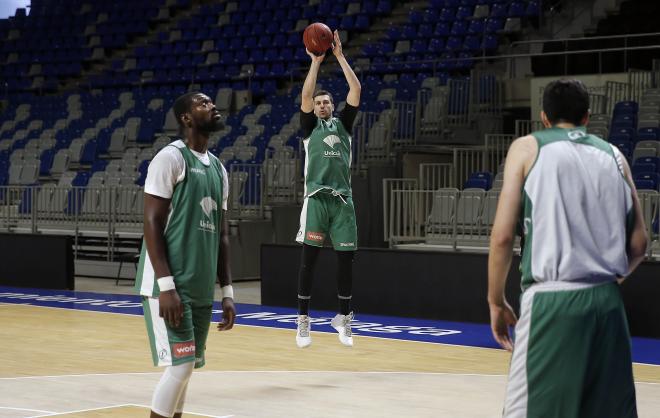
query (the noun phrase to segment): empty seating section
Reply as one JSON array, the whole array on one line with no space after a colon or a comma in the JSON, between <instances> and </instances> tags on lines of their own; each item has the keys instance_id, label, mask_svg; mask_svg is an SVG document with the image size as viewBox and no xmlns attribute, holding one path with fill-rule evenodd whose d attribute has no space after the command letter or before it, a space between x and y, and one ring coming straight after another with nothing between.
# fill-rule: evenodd
<instances>
[{"instance_id":1,"label":"empty seating section","mask_svg":"<svg viewBox=\"0 0 660 418\"><path fill-rule=\"evenodd\" d=\"M643 92L640 102L630 101L623 101L616 103L611 115L592 115L588 131L604 138L617 147L627 159L630 165L637 189L659 191L660 182L660 89L654 88L648 88Z\"/></svg>"},{"instance_id":2,"label":"empty seating section","mask_svg":"<svg viewBox=\"0 0 660 418\"><path fill-rule=\"evenodd\" d=\"M509 21L538 15L539 7L536 1L524 1L502 2L487 0L438 0L430 2L430 7L424 10L413 10L409 12L408 21L404 26L392 26L387 30L385 39L363 46L363 55L371 60L370 72L378 74L396 72L411 72L416 73L433 71L444 85L450 74L460 73L473 67L473 56L492 53L499 45L498 35Z\"/></svg>"},{"instance_id":3,"label":"empty seating section","mask_svg":"<svg viewBox=\"0 0 660 418\"><path fill-rule=\"evenodd\" d=\"M109 2L88 2L80 0L68 0L59 2L51 1L36 2L32 7L30 14L18 13L14 18L0 21L0 32L5 40L2 44L0 52L6 59L2 69L2 75L9 91L21 91L32 88L50 91L56 90L61 82L68 78L79 76L90 62L105 59L105 49L122 48L136 36L148 33L150 20L158 18L159 7L164 4L166 0L124 0Z\"/></svg>"},{"instance_id":4,"label":"empty seating section","mask_svg":"<svg viewBox=\"0 0 660 418\"><path fill-rule=\"evenodd\" d=\"M302 31L310 22L323 21L347 39L345 50L351 46L349 41L386 18L402 3L386 0L361 1L257 0L219 2L193 6L188 0L125 0L106 2L45 0L34 4L29 15L20 11L11 19L1 20L0 71L6 84L7 107L0 115L0 186L36 186L23 200L21 211L27 214L33 201L39 212L90 217L114 213L140 217L142 206L141 192L150 159L179 133L171 107L175 98L189 90L199 90L209 95L225 116L225 128L211 136L208 149L222 160L231 176L234 204L256 203L256 195L275 203L296 200L301 175L299 113L301 85L309 59L302 47ZM431 92L420 113L426 126L432 126L439 109L447 109L447 100L453 101L454 114L468 107L447 84L452 79L467 80L474 56L495 53L508 20L520 20L539 13L537 1L433 0L425 10L410 10L403 25L390 25L379 42L365 44L349 58L360 74L362 85L361 112L354 125L371 159L389 158L391 142L404 133L412 135L403 115L412 113L399 105L418 101L420 91ZM639 107L632 103L617 106L611 122L605 114L597 127L628 155L641 158L633 171L640 181L659 183L650 173L659 173L658 149L660 94L649 92ZM462 223L486 221L495 211L487 204L501 186L501 173L474 172L462 186L473 194L456 201L461 214L450 214ZM348 87L339 67L320 76L317 86L333 92L338 110L343 107ZM171 29L157 32L155 23L172 21ZM112 60L106 59L112 49L124 51ZM84 90L70 90L74 84L86 86Z\"/></svg>"}]
</instances>

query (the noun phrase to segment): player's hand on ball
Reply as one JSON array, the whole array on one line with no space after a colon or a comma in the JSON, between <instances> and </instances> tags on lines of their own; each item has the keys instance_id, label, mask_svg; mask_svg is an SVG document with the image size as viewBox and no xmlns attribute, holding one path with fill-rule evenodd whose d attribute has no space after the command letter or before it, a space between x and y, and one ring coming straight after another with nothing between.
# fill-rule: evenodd
<instances>
[{"instance_id":1,"label":"player's hand on ball","mask_svg":"<svg viewBox=\"0 0 660 418\"><path fill-rule=\"evenodd\" d=\"M306 48L306 53L309 55L313 62L316 62L321 63L324 59L326 54L316 55L308 50Z\"/></svg>"},{"instance_id":2,"label":"player's hand on ball","mask_svg":"<svg viewBox=\"0 0 660 418\"><path fill-rule=\"evenodd\" d=\"M233 299L227 297L222 299L222 321L218 325L218 331L226 331L232 329L235 321L236 314Z\"/></svg>"},{"instance_id":3,"label":"player's hand on ball","mask_svg":"<svg viewBox=\"0 0 660 418\"><path fill-rule=\"evenodd\" d=\"M332 46L332 50L333 54L337 57L338 57L344 54L343 53L341 41L338 32L338 30L334 30L334 41Z\"/></svg>"},{"instance_id":4,"label":"player's hand on ball","mask_svg":"<svg viewBox=\"0 0 660 418\"><path fill-rule=\"evenodd\" d=\"M513 342L509 333L509 326L515 326L517 319L515 314L509 304L505 301L500 305L491 304L490 308L491 328L493 336L500 346L508 351L513 351Z\"/></svg>"}]
</instances>

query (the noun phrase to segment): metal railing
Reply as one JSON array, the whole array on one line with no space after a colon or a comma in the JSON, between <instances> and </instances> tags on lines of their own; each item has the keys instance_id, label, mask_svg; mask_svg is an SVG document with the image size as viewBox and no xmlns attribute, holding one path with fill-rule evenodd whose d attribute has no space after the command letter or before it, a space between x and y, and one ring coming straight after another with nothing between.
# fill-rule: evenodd
<instances>
[{"instance_id":1,"label":"metal railing","mask_svg":"<svg viewBox=\"0 0 660 418\"><path fill-rule=\"evenodd\" d=\"M390 220L390 214L389 216L391 194L392 190L414 190L418 188L418 184L417 179L401 178L383 178L383 190L384 236L384 240L387 241L390 234L389 224Z\"/></svg>"},{"instance_id":2,"label":"metal railing","mask_svg":"<svg viewBox=\"0 0 660 418\"><path fill-rule=\"evenodd\" d=\"M296 204L300 202L302 189L302 171L301 164L302 158L292 152L291 155L277 155L273 151L267 150L266 157L261 170L262 175L263 195L262 202L269 205L284 204Z\"/></svg>"},{"instance_id":3,"label":"metal railing","mask_svg":"<svg viewBox=\"0 0 660 418\"><path fill-rule=\"evenodd\" d=\"M417 123L416 136L419 139L423 137L432 137L436 138L442 135L445 125L447 102L449 95L448 87L444 87L435 88L431 90L425 89L419 89L417 95L416 110L415 114Z\"/></svg>"},{"instance_id":4,"label":"metal railing","mask_svg":"<svg viewBox=\"0 0 660 418\"><path fill-rule=\"evenodd\" d=\"M508 53L502 55L489 57L492 59L508 59L512 78L516 76L515 75L513 60L517 58L530 58L540 56L552 56L564 58L564 71L563 75L568 75L568 58L573 55L584 54L597 54L598 60L598 73L602 75L603 54L615 52L619 52L623 53L623 71L633 70L629 65L630 60L628 56L630 52L637 51L660 49L660 32L653 32L651 33L581 37L577 37L554 39L543 39L519 41L512 42L507 49ZM551 42L555 44L562 43L564 47L564 51L552 51L522 54L516 54L512 52L516 47L525 45L531 47L536 46L536 49L542 48L547 42ZM621 45L617 47L581 49L577 49L575 45L584 42L598 41L602 42L607 41L616 41L621 40ZM630 46L631 41L637 42L642 41L647 41L651 43L650 45ZM473 59L478 59L481 57L476 57ZM654 82L657 78L653 77ZM657 71L653 72L657 75Z\"/></svg>"},{"instance_id":5,"label":"metal railing","mask_svg":"<svg viewBox=\"0 0 660 418\"><path fill-rule=\"evenodd\" d=\"M228 184L229 182L228 213L229 217L234 220L243 219L259 219L263 218L263 206L262 191L264 187L264 181L261 164L235 163L230 166Z\"/></svg>"},{"instance_id":6,"label":"metal railing","mask_svg":"<svg viewBox=\"0 0 660 418\"><path fill-rule=\"evenodd\" d=\"M485 163L483 169L484 171L488 171L494 174L498 172L499 166L505 161L506 155L511 144L515 138L514 135L504 134L485 134L485 151L484 149L485 156Z\"/></svg>"},{"instance_id":7,"label":"metal railing","mask_svg":"<svg viewBox=\"0 0 660 418\"><path fill-rule=\"evenodd\" d=\"M541 121L531 120L515 120L515 133L514 135L516 139L520 137L525 136L533 132L544 129L544 127Z\"/></svg>"},{"instance_id":8,"label":"metal railing","mask_svg":"<svg viewBox=\"0 0 660 418\"><path fill-rule=\"evenodd\" d=\"M442 188L455 187L453 163L421 163L419 166L419 188L427 190L436 190Z\"/></svg>"},{"instance_id":9,"label":"metal railing","mask_svg":"<svg viewBox=\"0 0 660 418\"><path fill-rule=\"evenodd\" d=\"M111 260L113 256L115 238L122 234L141 236L143 220L143 191L139 186L109 187L60 187L52 185L42 186L0 186L0 230L9 232L30 233L48 233L74 235L74 256L78 257L80 236L92 236L105 237L107 244L106 259Z\"/></svg>"},{"instance_id":10,"label":"metal railing","mask_svg":"<svg viewBox=\"0 0 660 418\"><path fill-rule=\"evenodd\" d=\"M455 188L427 189L414 189L415 182L405 179L407 183L397 185L388 178L389 186L383 190L389 190L385 218L386 225L385 239L391 247L412 243L444 246L448 248L484 248L488 246L500 191L465 190L461 191ZM647 258L660 258L660 234L658 228L660 217L660 195L657 191L639 190L638 195L649 238Z\"/></svg>"},{"instance_id":11,"label":"metal railing","mask_svg":"<svg viewBox=\"0 0 660 418\"><path fill-rule=\"evenodd\" d=\"M590 114L606 114L607 110L608 103L609 101L607 95L603 94L599 94L589 93L590 105Z\"/></svg>"},{"instance_id":12,"label":"metal railing","mask_svg":"<svg viewBox=\"0 0 660 418\"><path fill-rule=\"evenodd\" d=\"M394 114L395 118L393 122L394 128L393 130L392 141L393 146L396 147L415 144L417 136L419 121L417 110L417 103L415 102L394 101L393 104Z\"/></svg>"},{"instance_id":13,"label":"metal railing","mask_svg":"<svg viewBox=\"0 0 660 418\"><path fill-rule=\"evenodd\" d=\"M475 172L485 171L486 161L485 152L485 147L475 147L471 148L463 147L453 147L453 171L454 187L458 188L462 188L464 183L467 181L470 175Z\"/></svg>"},{"instance_id":14,"label":"metal railing","mask_svg":"<svg viewBox=\"0 0 660 418\"><path fill-rule=\"evenodd\" d=\"M606 81L605 88L605 96L609 99L606 107L605 114L612 115L613 110L616 103L622 101L631 100L632 95L629 83L620 82L612 81Z\"/></svg>"},{"instance_id":15,"label":"metal railing","mask_svg":"<svg viewBox=\"0 0 660 418\"><path fill-rule=\"evenodd\" d=\"M473 69L470 78L471 85L470 92L470 113L472 119L484 116L494 116L501 117L504 100L504 91L502 81L502 75L494 71L489 71L478 69Z\"/></svg>"},{"instance_id":16,"label":"metal railing","mask_svg":"<svg viewBox=\"0 0 660 418\"><path fill-rule=\"evenodd\" d=\"M354 172L357 172L364 167L366 163L375 161L388 162L391 160L392 139L396 124L395 109L391 109L379 113L375 112L361 112L354 128L354 140L355 148L352 167Z\"/></svg>"},{"instance_id":17,"label":"metal railing","mask_svg":"<svg viewBox=\"0 0 660 418\"><path fill-rule=\"evenodd\" d=\"M450 79L448 82L448 88L449 88L445 119L446 119L446 125L450 127L461 127L470 125L471 83L471 79L467 78L465 79Z\"/></svg>"}]
</instances>

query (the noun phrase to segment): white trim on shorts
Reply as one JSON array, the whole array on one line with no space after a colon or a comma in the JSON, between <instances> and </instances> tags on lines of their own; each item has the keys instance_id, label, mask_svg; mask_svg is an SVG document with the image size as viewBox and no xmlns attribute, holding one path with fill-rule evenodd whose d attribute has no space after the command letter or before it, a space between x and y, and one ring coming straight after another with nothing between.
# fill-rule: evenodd
<instances>
[{"instance_id":1,"label":"white trim on shorts","mask_svg":"<svg viewBox=\"0 0 660 418\"><path fill-rule=\"evenodd\" d=\"M308 201L309 197L305 197L301 211L300 218L300 226L298 232L296 236L296 242L303 244L304 242L306 231L307 213Z\"/></svg>"},{"instance_id":2,"label":"white trim on shorts","mask_svg":"<svg viewBox=\"0 0 660 418\"><path fill-rule=\"evenodd\" d=\"M159 312L159 299L150 297L148 299L151 320L150 322L156 347L156 353L158 360L157 366L161 367L164 366L172 366L172 354L170 348L170 344L167 329L164 318L160 317Z\"/></svg>"},{"instance_id":3,"label":"white trim on shorts","mask_svg":"<svg viewBox=\"0 0 660 418\"><path fill-rule=\"evenodd\" d=\"M531 285L522 295L521 302L520 317L515 328L515 341L506 390L503 418L527 418L528 394L527 361L533 300L536 293L562 291L581 290L611 283L612 282L592 283L557 281L550 281Z\"/></svg>"}]
</instances>

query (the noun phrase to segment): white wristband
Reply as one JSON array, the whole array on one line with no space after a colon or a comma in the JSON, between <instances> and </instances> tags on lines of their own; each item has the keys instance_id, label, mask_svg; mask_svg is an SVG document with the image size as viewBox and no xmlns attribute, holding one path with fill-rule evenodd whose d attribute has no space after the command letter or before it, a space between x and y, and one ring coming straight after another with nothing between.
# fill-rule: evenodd
<instances>
[{"instance_id":1,"label":"white wristband","mask_svg":"<svg viewBox=\"0 0 660 418\"><path fill-rule=\"evenodd\" d=\"M158 285L161 292L167 291L175 289L175 284L173 278L173 276L168 276L157 279Z\"/></svg>"},{"instance_id":2,"label":"white wristband","mask_svg":"<svg viewBox=\"0 0 660 418\"><path fill-rule=\"evenodd\" d=\"M232 298L232 300L234 296L233 289L232 285L226 285L228 286L221 287L222 298Z\"/></svg>"}]
</instances>

